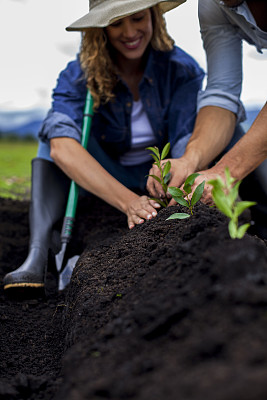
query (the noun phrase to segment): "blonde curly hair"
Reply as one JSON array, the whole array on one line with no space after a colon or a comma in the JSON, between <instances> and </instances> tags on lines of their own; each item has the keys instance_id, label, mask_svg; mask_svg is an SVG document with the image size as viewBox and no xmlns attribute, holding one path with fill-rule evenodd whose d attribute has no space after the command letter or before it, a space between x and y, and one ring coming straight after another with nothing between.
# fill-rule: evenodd
<instances>
[{"instance_id":1,"label":"blonde curly hair","mask_svg":"<svg viewBox=\"0 0 267 400\"><path fill-rule=\"evenodd\" d=\"M90 28L83 31L80 53L79 57L80 57L81 66L84 72L87 83L87 88L89 89L94 100L94 111L98 108L101 103L106 103L115 97L113 91L118 79L118 72L116 67L112 61L110 53L107 44L107 38L103 28ZM151 8L152 15L153 31L151 42L152 48L159 51L171 51L175 41L167 34L165 19L157 5Z\"/></svg>"}]
</instances>

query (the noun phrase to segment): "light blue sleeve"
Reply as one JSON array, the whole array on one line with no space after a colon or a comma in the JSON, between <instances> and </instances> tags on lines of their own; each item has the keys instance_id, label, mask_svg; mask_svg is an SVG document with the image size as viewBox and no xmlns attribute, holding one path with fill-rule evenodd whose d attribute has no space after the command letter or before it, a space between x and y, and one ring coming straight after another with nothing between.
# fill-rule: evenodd
<instances>
[{"instance_id":1,"label":"light blue sleeve","mask_svg":"<svg viewBox=\"0 0 267 400\"><path fill-rule=\"evenodd\" d=\"M200 27L203 43L207 58L207 71L208 73L206 90L200 91L198 98L198 111L203 107L211 105L221 107L229 110L237 115L237 123L242 122L245 118L245 111L242 103L240 100L240 95L242 87L242 40L238 33L238 29L231 23L223 11L222 7L217 0L199 0L199 7L198 7Z\"/></svg>"}]
</instances>

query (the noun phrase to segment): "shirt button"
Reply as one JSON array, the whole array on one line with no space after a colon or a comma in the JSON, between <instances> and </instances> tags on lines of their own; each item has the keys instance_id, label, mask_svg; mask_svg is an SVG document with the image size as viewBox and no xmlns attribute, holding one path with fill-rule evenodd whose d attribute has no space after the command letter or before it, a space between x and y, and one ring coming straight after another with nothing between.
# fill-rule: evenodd
<instances>
[{"instance_id":1,"label":"shirt button","mask_svg":"<svg viewBox=\"0 0 267 400\"><path fill-rule=\"evenodd\" d=\"M162 137L162 131L161 130L158 132L160 137L161 135Z\"/></svg>"},{"instance_id":2,"label":"shirt button","mask_svg":"<svg viewBox=\"0 0 267 400\"><path fill-rule=\"evenodd\" d=\"M146 102L148 107L152 106L151 105L150 100L148 98Z\"/></svg>"},{"instance_id":3,"label":"shirt button","mask_svg":"<svg viewBox=\"0 0 267 400\"><path fill-rule=\"evenodd\" d=\"M102 136L101 134L101 139L104 140L105 140L106 136L103 134Z\"/></svg>"},{"instance_id":4,"label":"shirt button","mask_svg":"<svg viewBox=\"0 0 267 400\"><path fill-rule=\"evenodd\" d=\"M132 104L131 102L127 102L126 105L126 106L130 108Z\"/></svg>"}]
</instances>

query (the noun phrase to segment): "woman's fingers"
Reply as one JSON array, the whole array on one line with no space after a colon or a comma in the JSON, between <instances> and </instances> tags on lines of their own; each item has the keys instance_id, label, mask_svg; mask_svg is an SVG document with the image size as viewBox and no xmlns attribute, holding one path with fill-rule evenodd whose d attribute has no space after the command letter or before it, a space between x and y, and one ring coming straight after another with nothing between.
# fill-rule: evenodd
<instances>
[{"instance_id":1,"label":"woman's fingers","mask_svg":"<svg viewBox=\"0 0 267 400\"><path fill-rule=\"evenodd\" d=\"M156 202L154 200L150 200L147 196L142 196L135 200L131 203L127 213L128 217L128 225L131 230L135 225L143 223L145 220L149 220L156 216L157 212L156 208L160 208L160 205Z\"/></svg>"},{"instance_id":2,"label":"woman's fingers","mask_svg":"<svg viewBox=\"0 0 267 400\"><path fill-rule=\"evenodd\" d=\"M128 217L128 225L129 229L135 228L134 227L135 225L142 224L144 221L145 220L141 218L137 215L133 215L130 217Z\"/></svg>"}]
</instances>

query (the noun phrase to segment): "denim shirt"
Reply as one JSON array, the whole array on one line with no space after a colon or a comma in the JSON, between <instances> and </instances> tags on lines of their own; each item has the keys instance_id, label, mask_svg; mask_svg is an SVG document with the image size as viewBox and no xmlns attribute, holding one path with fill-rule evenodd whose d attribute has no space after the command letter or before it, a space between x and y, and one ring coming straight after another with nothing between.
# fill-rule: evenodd
<instances>
[{"instance_id":1,"label":"denim shirt","mask_svg":"<svg viewBox=\"0 0 267 400\"><path fill-rule=\"evenodd\" d=\"M168 141L173 145L180 141L181 145L179 151L182 156L188 140L193 130L196 114L196 104L198 92L201 88L204 73L192 57L179 48L175 46L171 52L163 52L150 49L145 72L139 86L140 97L154 133L160 148ZM57 137L71 137L80 142L85 100L87 88L78 58L74 61L69 63L64 71L60 73L53 95L52 107L43 123L39 136L41 140L45 141ZM114 90L115 98L106 104L102 104L94 114L92 122L91 133L97 140L101 146L114 160L131 148L131 113L133 101L133 95L123 80L120 78Z\"/></svg>"},{"instance_id":2,"label":"denim shirt","mask_svg":"<svg viewBox=\"0 0 267 400\"><path fill-rule=\"evenodd\" d=\"M242 122L245 118L245 113L244 108L240 100L240 95L242 87L242 40L246 41L250 44L255 46L260 53L262 48L267 48L267 32L262 31L257 25L252 15L246 2L237 7L231 8L224 5L222 0L199 0L199 18L202 38L207 57L208 73L207 88L199 93L198 102L198 110L203 107L210 105L225 108L231 111L237 115L237 122ZM262 77L264 82L266 82L266 77Z\"/></svg>"}]
</instances>

